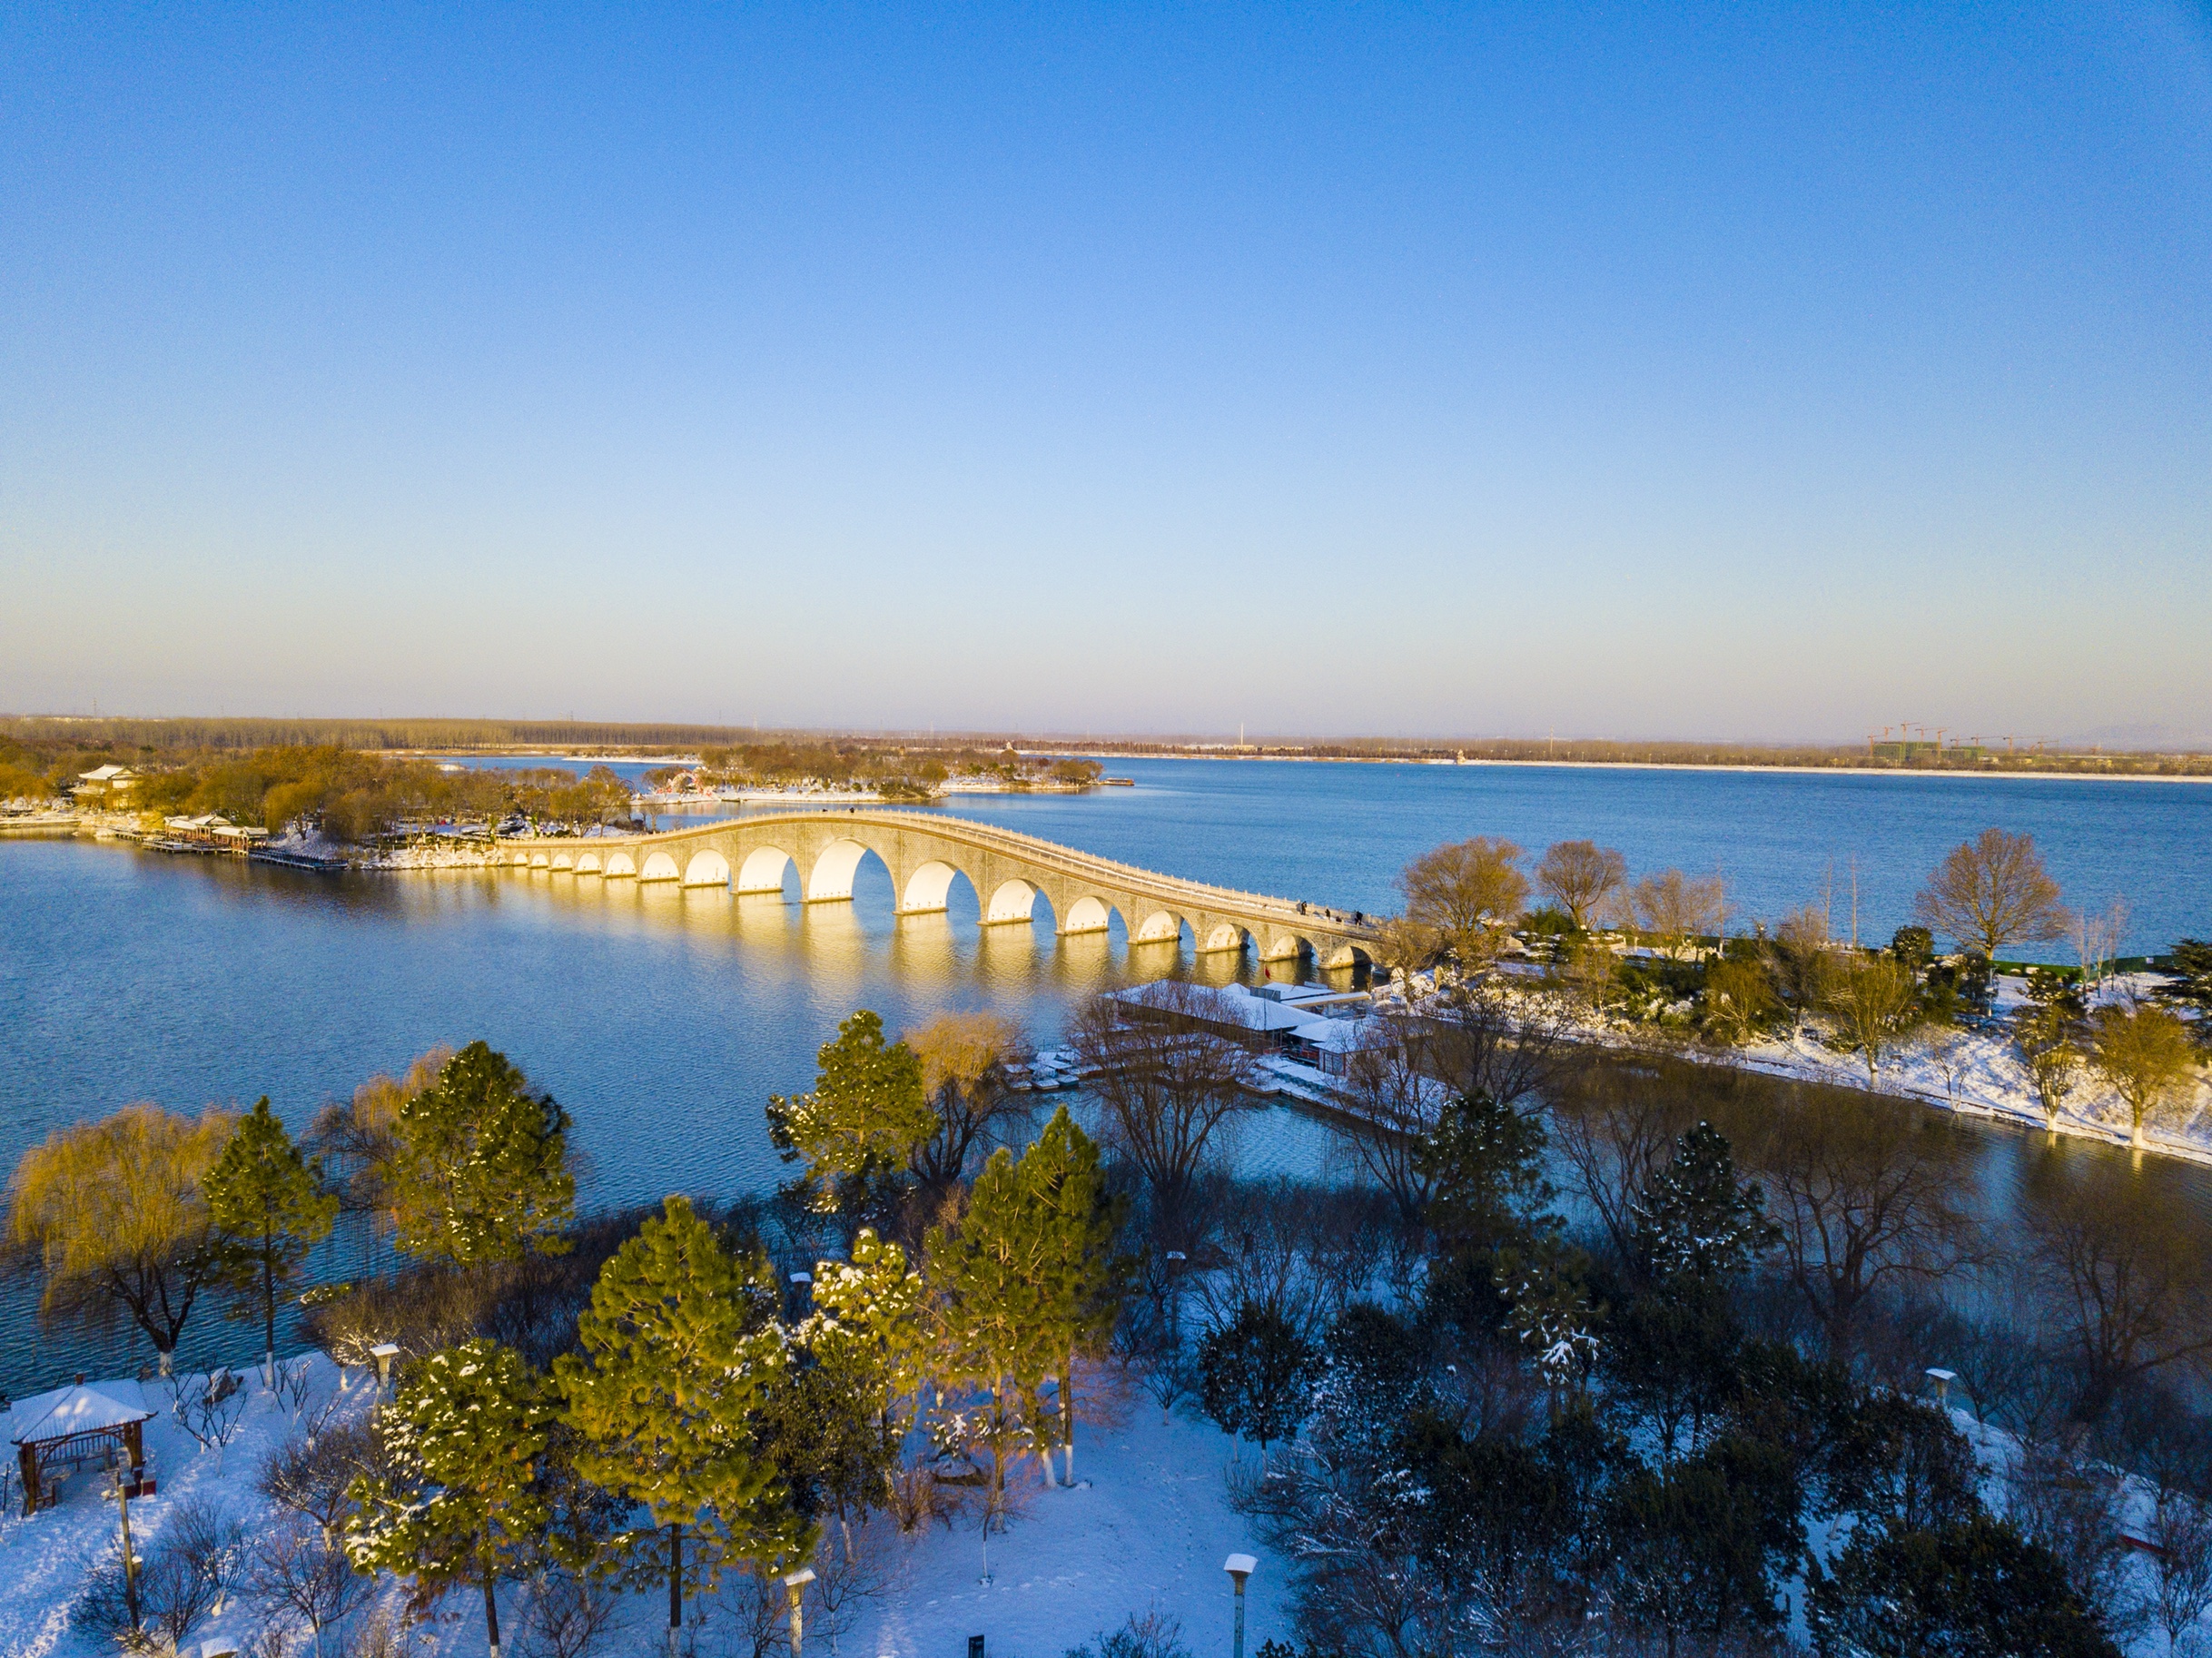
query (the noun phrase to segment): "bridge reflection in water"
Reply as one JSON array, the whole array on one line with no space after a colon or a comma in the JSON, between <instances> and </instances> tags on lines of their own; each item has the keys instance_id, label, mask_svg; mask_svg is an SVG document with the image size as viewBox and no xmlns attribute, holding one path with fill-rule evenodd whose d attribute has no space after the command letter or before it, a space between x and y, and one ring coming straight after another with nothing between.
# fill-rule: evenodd
<instances>
[{"instance_id":1,"label":"bridge reflection in water","mask_svg":"<svg viewBox=\"0 0 2212 1658\"><path fill-rule=\"evenodd\" d=\"M568 840L522 839L498 842L494 856L509 867L588 881L733 890L739 898L784 894L792 882L807 905L847 904L863 862L874 857L889 874L895 911L903 919L947 914L959 881L968 883L984 929L1031 924L1042 901L1062 939L1108 938L1118 924L1135 957L1189 940L1199 956L1256 954L1261 962L1350 971L1368 964L1377 930L1365 916L1287 898L1233 891L1147 871L974 820L920 813L857 810L775 813L653 834Z\"/></svg>"}]
</instances>

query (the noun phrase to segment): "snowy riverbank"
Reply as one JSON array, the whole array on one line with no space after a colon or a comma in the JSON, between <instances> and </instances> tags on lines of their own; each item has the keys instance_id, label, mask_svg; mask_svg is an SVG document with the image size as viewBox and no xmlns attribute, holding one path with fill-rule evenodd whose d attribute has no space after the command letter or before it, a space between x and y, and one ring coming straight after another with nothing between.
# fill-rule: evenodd
<instances>
[{"instance_id":1,"label":"snowy riverbank","mask_svg":"<svg viewBox=\"0 0 2212 1658\"><path fill-rule=\"evenodd\" d=\"M2128 1108L2115 1090L2084 1065L2055 1120L2047 1117L2028 1070L2008 1034L1964 1028L1936 1028L1921 1031L1887 1056L1871 1080L1861 1057L1829 1045L1816 1024L1802 1023L1789 1034L1731 1048L1696 1042L1688 1032L1590 1013L1555 1002L1545 1009L1545 1017L1559 1021L1569 1041L1624 1052L1654 1051L1698 1063L1736 1067L1756 1072L1910 1099L1958 1113L2125 1146L2132 1141ZM2212 1165L2212 1080L2201 1066L2178 1100L2145 1130L2145 1150ZM2151 975L2118 975L2106 981L2091 999L2097 1005L2149 993L2157 982ZM2024 982L2009 976L1997 982L1997 1011L2008 1015L2024 1001ZM1433 989L1417 979L1410 1002L1418 1009ZM1549 998L1549 992L1530 990L1516 995Z\"/></svg>"}]
</instances>

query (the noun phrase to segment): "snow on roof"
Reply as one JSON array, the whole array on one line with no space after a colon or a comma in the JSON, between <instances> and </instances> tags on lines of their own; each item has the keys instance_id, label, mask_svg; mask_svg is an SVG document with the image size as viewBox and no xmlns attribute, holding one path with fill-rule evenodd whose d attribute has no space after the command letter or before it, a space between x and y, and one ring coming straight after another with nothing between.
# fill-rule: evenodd
<instances>
[{"instance_id":1,"label":"snow on roof","mask_svg":"<svg viewBox=\"0 0 2212 1658\"><path fill-rule=\"evenodd\" d=\"M127 767L111 764L103 765L92 771L78 775L81 782L106 782L132 775Z\"/></svg>"},{"instance_id":2,"label":"snow on roof","mask_svg":"<svg viewBox=\"0 0 2212 1658\"><path fill-rule=\"evenodd\" d=\"M63 1439L80 1435L114 1429L150 1419L155 1413L123 1403L109 1394L79 1385L54 1390L18 1402L9 1417L10 1443L18 1445Z\"/></svg>"},{"instance_id":3,"label":"snow on roof","mask_svg":"<svg viewBox=\"0 0 2212 1658\"><path fill-rule=\"evenodd\" d=\"M1122 1002L1188 1015L1200 1021L1238 1025L1251 1031L1270 1032L1292 1029L1309 1016L1253 994L1243 985L1234 983L1217 988L1169 981L1160 981L1117 993Z\"/></svg>"},{"instance_id":4,"label":"snow on roof","mask_svg":"<svg viewBox=\"0 0 2212 1658\"><path fill-rule=\"evenodd\" d=\"M1342 1019L1309 1018L1292 1027L1292 1034L1298 1039L1326 1051L1349 1052L1363 1047L1368 1036L1364 1022Z\"/></svg>"}]
</instances>

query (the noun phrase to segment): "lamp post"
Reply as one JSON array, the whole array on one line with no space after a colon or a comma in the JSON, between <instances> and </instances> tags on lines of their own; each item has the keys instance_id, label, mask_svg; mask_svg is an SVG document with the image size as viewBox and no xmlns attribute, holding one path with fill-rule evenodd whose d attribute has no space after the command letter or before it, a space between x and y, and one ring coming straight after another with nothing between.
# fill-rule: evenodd
<instances>
[{"instance_id":1,"label":"lamp post","mask_svg":"<svg viewBox=\"0 0 2212 1658\"><path fill-rule=\"evenodd\" d=\"M788 1595L790 1647L792 1658L800 1658L803 1637L802 1597L805 1585L814 1581L816 1575L812 1566L804 1566L785 1575L782 1580Z\"/></svg>"},{"instance_id":2,"label":"lamp post","mask_svg":"<svg viewBox=\"0 0 2212 1658\"><path fill-rule=\"evenodd\" d=\"M1232 1578L1235 1594L1235 1610L1233 1658L1243 1658L1245 1621L1245 1600L1247 1581L1257 1566L1256 1557L1247 1554L1232 1554L1227 1559L1224 1568Z\"/></svg>"},{"instance_id":3,"label":"lamp post","mask_svg":"<svg viewBox=\"0 0 2212 1658\"><path fill-rule=\"evenodd\" d=\"M1936 1384L1938 1394L1939 1407L1947 1409L1948 1386L1958 1378L1955 1372L1945 1368L1931 1367L1925 1370L1926 1377Z\"/></svg>"}]
</instances>

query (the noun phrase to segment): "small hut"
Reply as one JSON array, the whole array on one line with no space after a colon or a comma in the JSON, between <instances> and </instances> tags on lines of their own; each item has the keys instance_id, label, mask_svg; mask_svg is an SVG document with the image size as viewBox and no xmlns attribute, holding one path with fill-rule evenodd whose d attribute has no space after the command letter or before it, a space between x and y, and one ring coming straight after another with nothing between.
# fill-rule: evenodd
<instances>
[{"instance_id":1,"label":"small hut","mask_svg":"<svg viewBox=\"0 0 2212 1658\"><path fill-rule=\"evenodd\" d=\"M79 1466L89 1458L109 1459L119 1451L127 1463L124 1479L127 1495L140 1495L146 1482L142 1426L155 1414L80 1383L15 1403L10 1416L11 1441L16 1447L26 1515L57 1495L62 1466Z\"/></svg>"}]
</instances>

